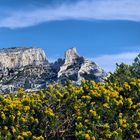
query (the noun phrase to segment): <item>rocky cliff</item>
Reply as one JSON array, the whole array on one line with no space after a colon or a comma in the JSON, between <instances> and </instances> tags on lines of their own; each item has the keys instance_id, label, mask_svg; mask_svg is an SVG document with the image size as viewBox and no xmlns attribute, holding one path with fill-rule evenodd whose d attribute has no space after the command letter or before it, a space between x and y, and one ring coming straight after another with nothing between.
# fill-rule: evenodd
<instances>
[{"instance_id":1,"label":"rocky cliff","mask_svg":"<svg viewBox=\"0 0 140 140\"><path fill-rule=\"evenodd\" d=\"M1 49L0 52L0 92L5 93L18 91L16 90L20 87L26 88L24 89L29 90L36 90L44 88L49 84L54 82L58 82L62 84L66 84L65 83L68 79L73 81L76 84L80 83L81 79L94 80L97 82L102 81L106 74L103 69L102 69L95 63L86 59L83 57L78 55L75 48L68 49L65 54L65 58L63 59L59 58L56 62L52 63L50 63L46 60L46 56L43 50L42 49L34 48L14 48L10 49Z\"/></svg>"},{"instance_id":2,"label":"rocky cliff","mask_svg":"<svg viewBox=\"0 0 140 140\"><path fill-rule=\"evenodd\" d=\"M89 60L88 60L81 56L79 56L76 50L76 48L72 48L68 50L67 50L65 54L64 64L61 66L60 67L60 71L59 69L58 76L57 74L59 81L61 78L61 81L65 81L65 80L69 79L73 81L80 82L80 80L84 79L89 80L95 80L97 82L102 81L103 77L105 77L106 74L103 69L102 69L95 63Z\"/></svg>"},{"instance_id":3,"label":"rocky cliff","mask_svg":"<svg viewBox=\"0 0 140 140\"><path fill-rule=\"evenodd\" d=\"M40 48L11 48L7 49L0 49L0 63L1 67L5 67L12 68L18 67L35 64L36 65L43 64L46 59L46 57L44 51Z\"/></svg>"}]
</instances>

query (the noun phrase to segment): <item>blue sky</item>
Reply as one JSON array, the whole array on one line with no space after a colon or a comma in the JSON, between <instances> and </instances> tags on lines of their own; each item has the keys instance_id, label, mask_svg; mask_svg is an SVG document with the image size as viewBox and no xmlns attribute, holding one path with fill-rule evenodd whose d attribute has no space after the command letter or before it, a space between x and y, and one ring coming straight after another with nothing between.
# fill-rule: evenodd
<instances>
[{"instance_id":1,"label":"blue sky","mask_svg":"<svg viewBox=\"0 0 140 140\"><path fill-rule=\"evenodd\" d=\"M86 57L95 61L107 71L111 71L114 70L116 61L119 63L124 62L130 64L135 57L140 51L140 0L50 0L26 0L22 1L16 0L0 0L0 48L4 48L20 46L26 46L39 47L44 49L47 56L51 61L59 57L63 57L65 50L72 47L76 47L80 55L84 55Z\"/></svg>"}]
</instances>

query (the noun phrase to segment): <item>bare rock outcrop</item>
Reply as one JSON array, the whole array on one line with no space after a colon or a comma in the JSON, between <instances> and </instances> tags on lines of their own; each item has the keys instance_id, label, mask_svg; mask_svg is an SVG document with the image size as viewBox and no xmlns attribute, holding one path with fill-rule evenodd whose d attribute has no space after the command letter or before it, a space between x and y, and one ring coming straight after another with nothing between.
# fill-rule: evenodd
<instances>
[{"instance_id":1,"label":"bare rock outcrop","mask_svg":"<svg viewBox=\"0 0 140 140\"><path fill-rule=\"evenodd\" d=\"M79 84L82 79L89 80L93 80L97 82L101 82L106 75L106 74L103 69L100 68L97 64L78 55L76 50L75 48L71 48L66 51L64 59L59 58L58 60L53 63L49 63L46 59L46 56L43 50L39 48L12 48L8 49L1 49L0 52L0 92L3 93L16 92L19 87L23 87L24 88L28 91L33 90L37 90L45 88L51 83L56 82L58 82L62 84L65 84L67 80L71 80L74 84Z\"/></svg>"},{"instance_id":2,"label":"bare rock outcrop","mask_svg":"<svg viewBox=\"0 0 140 140\"><path fill-rule=\"evenodd\" d=\"M46 59L46 56L44 52L41 48L28 48L24 47L26 48L14 48L4 49L0 49L0 65L3 67L13 68L20 67L28 65L36 64L35 65L43 64Z\"/></svg>"},{"instance_id":3,"label":"bare rock outcrop","mask_svg":"<svg viewBox=\"0 0 140 140\"><path fill-rule=\"evenodd\" d=\"M96 82L103 81L103 77L107 76L106 75L106 74L103 69L96 64L96 63L86 59L86 58L83 57L78 55L76 50L75 48L71 48L67 50L65 54L65 59L64 64L60 67L60 71L58 73L58 79L62 81L63 82L67 80L68 79L76 82L80 82L82 79L91 80L95 80Z\"/></svg>"}]
</instances>

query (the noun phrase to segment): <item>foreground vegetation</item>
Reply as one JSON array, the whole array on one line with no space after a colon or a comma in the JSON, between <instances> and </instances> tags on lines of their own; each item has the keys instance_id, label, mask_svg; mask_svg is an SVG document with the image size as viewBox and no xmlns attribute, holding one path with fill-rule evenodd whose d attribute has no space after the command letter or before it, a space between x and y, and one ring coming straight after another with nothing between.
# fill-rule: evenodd
<instances>
[{"instance_id":1,"label":"foreground vegetation","mask_svg":"<svg viewBox=\"0 0 140 140\"><path fill-rule=\"evenodd\" d=\"M19 89L18 93L14 94L0 94L0 139L4 140L4 139L8 140L12 139L21 140L27 140L62 139L60 138L67 139L100 140L131 140L135 139L140 138L140 77L139 70L140 66L139 55L131 67L124 64L118 65L117 69L113 75L112 73L105 83L96 83L93 81L82 81L81 85L72 85L69 81L66 86L61 86L57 84L49 86L46 90L35 92L26 93L23 89Z\"/></svg>"}]
</instances>

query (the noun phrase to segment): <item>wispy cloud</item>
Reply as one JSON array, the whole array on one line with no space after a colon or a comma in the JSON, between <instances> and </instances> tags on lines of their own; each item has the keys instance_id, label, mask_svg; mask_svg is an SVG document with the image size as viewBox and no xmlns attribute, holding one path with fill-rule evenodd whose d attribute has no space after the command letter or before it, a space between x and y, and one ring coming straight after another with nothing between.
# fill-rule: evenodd
<instances>
[{"instance_id":1,"label":"wispy cloud","mask_svg":"<svg viewBox=\"0 0 140 140\"><path fill-rule=\"evenodd\" d=\"M60 20L74 19L77 20L123 20L140 21L140 0L82 0L82 1L71 4L62 4L58 6L54 7L39 7L31 9L18 10L14 11L9 11L9 13L7 16L3 17L0 18L0 27L16 28L20 28L25 27L36 25L44 22Z\"/></svg>"},{"instance_id":2,"label":"wispy cloud","mask_svg":"<svg viewBox=\"0 0 140 140\"><path fill-rule=\"evenodd\" d=\"M89 58L94 61L101 66L104 70L108 72L110 71L114 71L116 67L116 63L120 64L120 63L124 62L122 63L128 64L132 64L132 63L137 55L138 55L139 52L125 52L127 53L114 54L108 55L104 55L99 57L93 58Z\"/></svg>"}]
</instances>

